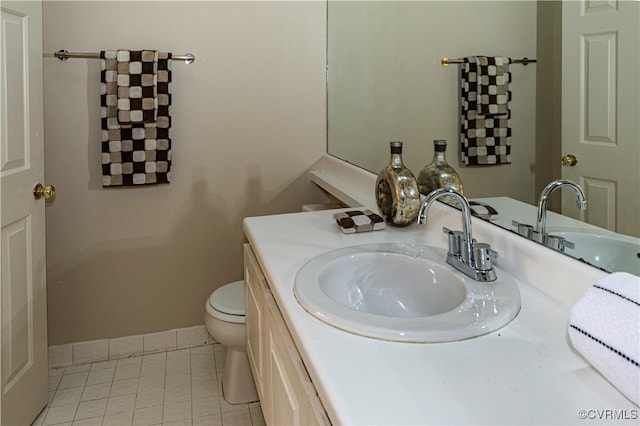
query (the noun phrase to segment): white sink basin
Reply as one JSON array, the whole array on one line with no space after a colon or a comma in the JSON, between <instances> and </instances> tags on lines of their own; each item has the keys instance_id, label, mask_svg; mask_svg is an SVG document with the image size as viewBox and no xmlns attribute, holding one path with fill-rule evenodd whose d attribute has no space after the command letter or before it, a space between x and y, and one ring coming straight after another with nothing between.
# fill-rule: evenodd
<instances>
[{"instance_id":1,"label":"white sink basin","mask_svg":"<svg viewBox=\"0 0 640 426\"><path fill-rule=\"evenodd\" d=\"M612 233L596 233L574 230L570 230L549 228L548 233L554 235L560 236L575 244L575 249L565 248L564 253L576 258L584 260L590 264L601 268L611 272L628 272L636 275L640 275L640 239L624 235Z\"/></svg>"},{"instance_id":2,"label":"white sink basin","mask_svg":"<svg viewBox=\"0 0 640 426\"><path fill-rule=\"evenodd\" d=\"M295 280L294 293L299 303L312 315L322 321L339 329L360 335L385 340L411 342L442 342L460 340L482 335L500 329L516 316L520 308L520 294L515 280L498 270L498 280L489 283L477 282L459 273L446 264L446 250L430 246L380 243L347 247L326 253L311 260L300 269Z\"/></svg>"}]
</instances>

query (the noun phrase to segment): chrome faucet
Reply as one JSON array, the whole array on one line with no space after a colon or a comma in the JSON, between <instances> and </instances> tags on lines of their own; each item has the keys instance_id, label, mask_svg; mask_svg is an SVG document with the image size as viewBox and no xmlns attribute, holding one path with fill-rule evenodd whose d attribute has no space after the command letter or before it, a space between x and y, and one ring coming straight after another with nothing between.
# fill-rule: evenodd
<instances>
[{"instance_id":1,"label":"chrome faucet","mask_svg":"<svg viewBox=\"0 0 640 426\"><path fill-rule=\"evenodd\" d=\"M472 238L471 217L471 211L469 203L462 193L454 189L448 188L440 188L428 194L419 211L418 218L418 224L427 224L427 212L432 203L437 199L444 196L450 196L458 200L461 206L462 213L463 231L452 231L447 228L442 229L448 236L449 250L447 256L447 263L466 275L478 281L493 281L497 278L491 262L497 257L497 253L490 248L489 244L478 243Z\"/></svg>"},{"instance_id":2,"label":"chrome faucet","mask_svg":"<svg viewBox=\"0 0 640 426\"><path fill-rule=\"evenodd\" d=\"M536 233L543 238L544 238L546 230L546 223L547 203L550 196L557 188L566 187L573 190L577 198L576 206L580 210L587 210L587 201L584 193L580 186L569 180L555 180L548 184L541 193L538 205Z\"/></svg>"}]
</instances>

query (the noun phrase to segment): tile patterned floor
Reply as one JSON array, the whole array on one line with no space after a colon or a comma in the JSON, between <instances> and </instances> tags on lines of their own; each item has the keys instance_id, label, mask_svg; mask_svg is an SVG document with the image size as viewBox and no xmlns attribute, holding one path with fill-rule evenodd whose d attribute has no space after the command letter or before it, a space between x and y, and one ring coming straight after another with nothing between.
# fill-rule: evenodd
<instances>
[{"instance_id":1,"label":"tile patterned floor","mask_svg":"<svg viewBox=\"0 0 640 426\"><path fill-rule=\"evenodd\" d=\"M186 425L195 426L220 425L261 426L265 424L259 403L232 405L225 402L222 396L221 383L225 352L223 347L217 344L191 348L49 370L49 403L33 424L37 426L60 425L113 425L117 426L134 425Z\"/></svg>"}]
</instances>

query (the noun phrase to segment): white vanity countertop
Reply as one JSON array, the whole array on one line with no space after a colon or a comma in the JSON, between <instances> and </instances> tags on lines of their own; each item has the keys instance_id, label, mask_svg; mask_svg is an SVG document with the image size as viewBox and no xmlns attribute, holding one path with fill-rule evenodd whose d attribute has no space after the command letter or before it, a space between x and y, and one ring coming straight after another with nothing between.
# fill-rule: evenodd
<instances>
[{"instance_id":1,"label":"white vanity countertop","mask_svg":"<svg viewBox=\"0 0 640 426\"><path fill-rule=\"evenodd\" d=\"M358 234L341 234L332 216L334 210L248 218L244 222L245 233L254 250L316 388L333 424L385 425L426 424L583 424L622 423L637 424L638 409L572 349L567 336L567 322L571 306L584 291L605 273L566 257L554 255L551 251L474 218L473 223L474 236L480 241L488 242L501 253L497 265L518 278L522 301L521 311L510 324L492 334L458 342L431 344L394 343L358 336L334 328L312 317L296 301L293 290L296 273L307 261L330 250L352 245L382 242L408 242L445 247L445 236L440 231L443 225L460 229L460 214L445 205L433 205L430 210L427 228L414 224L406 228L388 227L384 230ZM591 417L583 421L580 410L616 410L624 415L623 419L598 417L595 411L586 412Z\"/></svg>"}]
</instances>

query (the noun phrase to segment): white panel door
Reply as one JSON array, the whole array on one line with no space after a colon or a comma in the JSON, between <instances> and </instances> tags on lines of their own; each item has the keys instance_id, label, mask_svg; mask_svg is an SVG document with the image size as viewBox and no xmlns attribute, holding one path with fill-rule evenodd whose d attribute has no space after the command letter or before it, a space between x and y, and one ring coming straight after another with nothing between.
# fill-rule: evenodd
<instances>
[{"instance_id":1,"label":"white panel door","mask_svg":"<svg viewBox=\"0 0 640 426\"><path fill-rule=\"evenodd\" d=\"M573 154L579 159L576 165L562 168L562 176L581 185L585 191L588 202L588 209L579 213L575 206L575 197L567 190L563 195L563 214L580 218L589 223L625 234L640 236L640 221L637 216L640 209L640 71L640 2L631 0L582 1L563 1L562 155Z\"/></svg>"},{"instance_id":2,"label":"white panel door","mask_svg":"<svg viewBox=\"0 0 640 426\"><path fill-rule=\"evenodd\" d=\"M42 58L42 4L38 1L1 1L0 100L1 104L0 145L0 208L1 230L0 299L1 343L0 358L1 378L0 425L28 425L36 418L48 399L45 250L44 200L34 200L33 189L36 183L42 182L44 175Z\"/></svg>"}]
</instances>

